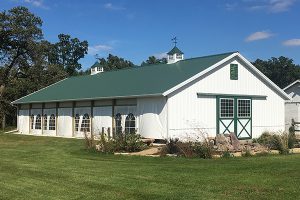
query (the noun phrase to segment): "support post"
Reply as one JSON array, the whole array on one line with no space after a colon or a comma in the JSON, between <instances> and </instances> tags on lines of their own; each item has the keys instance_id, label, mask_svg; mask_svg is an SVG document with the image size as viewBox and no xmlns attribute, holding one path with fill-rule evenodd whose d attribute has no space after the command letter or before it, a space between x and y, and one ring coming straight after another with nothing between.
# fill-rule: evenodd
<instances>
[{"instance_id":1,"label":"support post","mask_svg":"<svg viewBox=\"0 0 300 200\"><path fill-rule=\"evenodd\" d=\"M42 103L42 112L41 116L42 114L41 119L41 132L43 136L44 128L44 121L45 123L44 116L44 111L45 103ZM47 127L47 124L46 125Z\"/></svg>"},{"instance_id":2,"label":"support post","mask_svg":"<svg viewBox=\"0 0 300 200\"><path fill-rule=\"evenodd\" d=\"M31 132L31 123L35 123L33 122L32 121L31 116L31 112L32 104L29 104L29 133L28 134L32 133ZM33 120L34 120L34 119L33 118Z\"/></svg>"},{"instance_id":3,"label":"support post","mask_svg":"<svg viewBox=\"0 0 300 200\"><path fill-rule=\"evenodd\" d=\"M72 104L72 137L75 137L75 110L74 112L75 105L75 101L73 101Z\"/></svg>"},{"instance_id":4,"label":"support post","mask_svg":"<svg viewBox=\"0 0 300 200\"><path fill-rule=\"evenodd\" d=\"M94 119L93 121L94 117L94 111L93 113L94 104L94 100L92 100L91 103L91 116L90 127L91 135L94 135L93 127L93 123Z\"/></svg>"},{"instance_id":5,"label":"support post","mask_svg":"<svg viewBox=\"0 0 300 200\"><path fill-rule=\"evenodd\" d=\"M115 132L115 109L116 101L114 98L112 101L112 134L114 138Z\"/></svg>"},{"instance_id":6,"label":"support post","mask_svg":"<svg viewBox=\"0 0 300 200\"><path fill-rule=\"evenodd\" d=\"M55 133L56 131L55 135L58 136L58 129L57 131L58 125L58 112L59 102L56 102L56 113L55 118L56 118L55 122L56 120L55 127Z\"/></svg>"}]
</instances>

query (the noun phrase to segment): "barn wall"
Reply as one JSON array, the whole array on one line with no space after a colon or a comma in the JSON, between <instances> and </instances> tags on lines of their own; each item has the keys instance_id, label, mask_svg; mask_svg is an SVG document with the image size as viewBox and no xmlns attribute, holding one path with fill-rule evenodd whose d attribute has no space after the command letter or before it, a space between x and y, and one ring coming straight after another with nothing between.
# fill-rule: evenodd
<instances>
[{"instance_id":1,"label":"barn wall","mask_svg":"<svg viewBox=\"0 0 300 200\"><path fill-rule=\"evenodd\" d=\"M181 88L169 95L168 106L169 114L169 137L187 137L198 135L199 137L199 131L194 131L199 128L203 132L207 132L211 137L216 135L216 96L210 96L198 97L196 93L211 93L245 95L256 95L267 96L266 100L253 98L252 103L252 137L254 138L259 136L264 131L275 131L284 130L285 126L284 117L284 100L272 89L259 78L240 60L232 59L205 76L199 78L186 86ZM230 64L239 64L238 71L238 80L230 80Z\"/></svg>"},{"instance_id":2,"label":"barn wall","mask_svg":"<svg viewBox=\"0 0 300 200\"><path fill-rule=\"evenodd\" d=\"M112 134L112 106L104 106L102 107L94 107L93 110L94 117L93 120L93 133L96 135L101 133L102 131L102 126L104 129L104 133L108 134L107 133L109 127L111 131L110 134Z\"/></svg>"},{"instance_id":3,"label":"barn wall","mask_svg":"<svg viewBox=\"0 0 300 200\"><path fill-rule=\"evenodd\" d=\"M151 138L162 139L167 138L167 109L166 98L164 97L154 97L150 98L138 98L137 101L137 112L139 129L138 130L141 135L146 138Z\"/></svg>"},{"instance_id":4,"label":"barn wall","mask_svg":"<svg viewBox=\"0 0 300 200\"><path fill-rule=\"evenodd\" d=\"M67 137L71 137L73 136L72 131L72 108L58 108L57 128L57 134L58 136Z\"/></svg>"},{"instance_id":5,"label":"barn wall","mask_svg":"<svg viewBox=\"0 0 300 200\"><path fill-rule=\"evenodd\" d=\"M18 122L17 126L19 133L24 134L29 134L29 110L27 109L23 110L19 110Z\"/></svg>"}]
</instances>

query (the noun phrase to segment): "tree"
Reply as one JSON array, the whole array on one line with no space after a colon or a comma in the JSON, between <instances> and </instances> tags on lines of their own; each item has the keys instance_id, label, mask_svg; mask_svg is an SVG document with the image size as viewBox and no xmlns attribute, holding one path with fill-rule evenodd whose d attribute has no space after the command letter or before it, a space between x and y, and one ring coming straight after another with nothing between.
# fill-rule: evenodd
<instances>
[{"instance_id":1,"label":"tree","mask_svg":"<svg viewBox=\"0 0 300 200\"><path fill-rule=\"evenodd\" d=\"M142 62L141 66L156 64L165 64L167 63L167 59L165 58L163 58L159 59L154 56L150 56L147 60Z\"/></svg>"},{"instance_id":2,"label":"tree","mask_svg":"<svg viewBox=\"0 0 300 200\"><path fill-rule=\"evenodd\" d=\"M80 59L83 58L88 51L88 44L87 40L81 41L77 38L71 38L71 36L69 35L61 34L57 36L59 40L57 43L53 44L48 43L48 60L51 64L60 66L65 69L65 70L69 76L77 75L79 70L81 69L81 65L79 62Z\"/></svg>"},{"instance_id":3,"label":"tree","mask_svg":"<svg viewBox=\"0 0 300 200\"><path fill-rule=\"evenodd\" d=\"M109 54L107 58L97 58L101 66L102 65L104 69L104 71L118 70L120 69L134 67L134 64L130 61L123 59L125 58L120 58L111 54Z\"/></svg>"},{"instance_id":4,"label":"tree","mask_svg":"<svg viewBox=\"0 0 300 200\"><path fill-rule=\"evenodd\" d=\"M251 63L255 66L264 74L271 80L281 88L285 87L296 80L300 79L300 66L293 63L293 60L282 56L278 58L273 57L270 59L265 61L258 58L255 62Z\"/></svg>"},{"instance_id":5,"label":"tree","mask_svg":"<svg viewBox=\"0 0 300 200\"><path fill-rule=\"evenodd\" d=\"M5 117L9 110L10 105L9 99L5 99L6 93L6 88L8 84L10 79L16 78L19 74L19 72L26 70L26 68L34 63L35 56L37 55L36 52L37 43L41 40L43 36L41 28L42 22L40 18L29 12L28 8L22 7L15 7L8 11L9 12L4 11L0 13L0 89L0 117L2 120L2 126L4 129L5 123Z\"/></svg>"}]
</instances>

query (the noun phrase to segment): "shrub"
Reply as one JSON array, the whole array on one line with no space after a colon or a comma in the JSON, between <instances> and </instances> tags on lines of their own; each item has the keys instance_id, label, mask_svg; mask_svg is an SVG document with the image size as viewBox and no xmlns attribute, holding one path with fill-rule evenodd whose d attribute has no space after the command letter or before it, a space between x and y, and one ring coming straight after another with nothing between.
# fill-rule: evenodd
<instances>
[{"instance_id":1,"label":"shrub","mask_svg":"<svg viewBox=\"0 0 300 200\"><path fill-rule=\"evenodd\" d=\"M242 156L245 157L252 157L251 151L248 149L246 151L242 153Z\"/></svg>"},{"instance_id":2,"label":"shrub","mask_svg":"<svg viewBox=\"0 0 300 200\"><path fill-rule=\"evenodd\" d=\"M198 157L206 159L211 159L213 154L213 148L211 144L207 141L206 140L203 142L197 142L193 144L193 148L195 153L197 156Z\"/></svg>"},{"instance_id":3,"label":"shrub","mask_svg":"<svg viewBox=\"0 0 300 200\"><path fill-rule=\"evenodd\" d=\"M86 149L94 149L96 144L95 143L94 136L91 132L90 134L85 131L84 130L85 145Z\"/></svg>"},{"instance_id":4,"label":"shrub","mask_svg":"<svg viewBox=\"0 0 300 200\"><path fill-rule=\"evenodd\" d=\"M261 151L263 152L256 153L255 156L261 157L265 156L269 156L270 154L270 153L266 151Z\"/></svg>"},{"instance_id":5,"label":"shrub","mask_svg":"<svg viewBox=\"0 0 300 200\"><path fill-rule=\"evenodd\" d=\"M212 158L213 146L206 140L202 142L196 141L198 142L180 142L177 138L175 139L169 139L166 144L166 146L162 149L161 154L162 155L171 154L175 154L178 156L182 156L190 158L194 157L205 158L203 159L208 159Z\"/></svg>"},{"instance_id":6,"label":"shrub","mask_svg":"<svg viewBox=\"0 0 300 200\"><path fill-rule=\"evenodd\" d=\"M124 152L135 152L143 150L146 148L146 144L143 143L139 134L120 134L116 135L115 139L108 139L104 133L100 133L100 139L97 146L97 150L105 153Z\"/></svg>"},{"instance_id":7,"label":"shrub","mask_svg":"<svg viewBox=\"0 0 300 200\"><path fill-rule=\"evenodd\" d=\"M296 139L295 130L293 126L292 125L289 129L288 140L288 148L290 149L294 148L294 146L297 140Z\"/></svg>"},{"instance_id":8,"label":"shrub","mask_svg":"<svg viewBox=\"0 0 300 200\"><path fill-rule=\"evenodd\" d=\"M227 159L232 157L232 156L228 150L226 151L224 151L221 156L221 158L226 158Z\"/></svg>"},{"instance_id":9,"label":"shrub","mask_svg":"<svg viewBox=\"0 0 300 200\"><path fill-rule=\"evenodd\" d=\"M257 142L265 146L270 149L277 150L278 150L280 154L287 154L289 153L288 144L288 135L285 133L279 133L275 134L275 133L264 132L258 139L257 137Z\"/></svg>"}]
</instances>

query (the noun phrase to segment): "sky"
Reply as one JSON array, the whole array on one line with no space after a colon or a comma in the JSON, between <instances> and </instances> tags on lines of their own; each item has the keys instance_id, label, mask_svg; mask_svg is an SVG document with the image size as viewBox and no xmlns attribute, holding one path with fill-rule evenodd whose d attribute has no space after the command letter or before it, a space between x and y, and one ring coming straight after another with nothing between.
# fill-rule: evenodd
<instances>
[{"instance_id":1,"label":"sky","mask_svg":"<svg viewBox=\"0 0 300 200\"><path fill-rule=\"evenodd\" d=\"M110 53L129 60L138 65L150 56L163 57L173 46L171 39L176 36L178 40L177 46L185 53L185 58L189 58L235 51L239 52L251 61L258 59L268 59L272 57L286 56L294 60L295 64L300 64L300 0L109 0L0 0L0 11L8 10L16 6L25 6L43 20L43 26L44 38L52 42L57 42L57 35L61 33L68 34L81 40L87 40L89 44L89 52L80 62L85 70L96 62L95 55L97 54L101 57L106 57Z\"/></svg>"}]
</instances>

